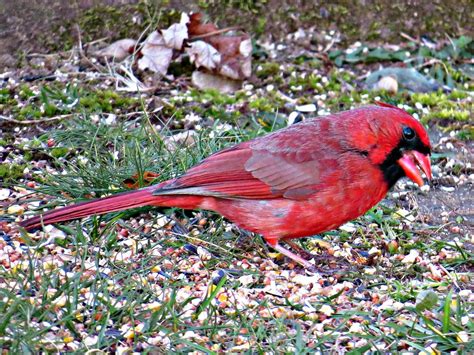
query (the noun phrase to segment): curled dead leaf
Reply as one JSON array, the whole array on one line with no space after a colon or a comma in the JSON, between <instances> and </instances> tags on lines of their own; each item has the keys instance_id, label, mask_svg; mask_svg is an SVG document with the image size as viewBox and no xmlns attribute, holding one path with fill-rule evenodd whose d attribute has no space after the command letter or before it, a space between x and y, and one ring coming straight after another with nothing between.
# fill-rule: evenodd
<instances>
[{"instance_id":1,"label":"curled dead leaf","mask_svg":"<svg viewBox=\"0 0 474 355\"><path fill-rule=\"evenodd\" d=\"M215 36L211 37L207 40L221 55L221 62L220 66L217 70L218 74L237 80L242 80L251 76L251 62L252 44L248 35L244 34L245 35L220 36Z\"/></svg>"},{"instance_id":2,"label":"curled dead leaf","mask_svg":"<svg viewBox=\"0 0 474 355\"><path fill-rule=\"evenodd\" d=\"M194 13L190 15L190 20L188 24L187 25L190 37L191 36L197 36L205 34L214 32L218 30L218 28L213 24L212 23L202 24L203 17L203 13Z\"/></svg>"},{"instance_id":3,"label":"curled dead leaf","mask_svg":"<svg viewBox=\"0 0 474 355\"><path fill-rule=\"evenodd\" d=\"M191 63L194 63L197 68L202 67L211 70L215 69L220 64L221 60L221 56L219 52L211 45L203 41L197 41L190 44L186 51L190 58Z\"/></svg>"},{"instance_id":4,"label":"curled dead leaf","mask_svg":"<svg viewBox=\"0 0 474 355\"><path fill-rule=\"evenodd\" d=\"M178 50L182 50L184 40L188 38L188 30L186 24L179 23L171 25L168 29L161 31L163 38L164 42L168 48L172 48Z\"/></svg>"},{"instance_id":5,"label":"curled dead leaf","mask_svg":"<svg viewBox=\"0 0 474 355\"><path fill-rule=\"evenodd\" d=\"M147 38L141 50L142 57L138 60L138 68L141 70L149 70L165 75L171 61L173 53L173 49L168 47L165 42L162 35L157 31L153 31Z\"/></svg>"},{"instance_id":6,"label":"curled dead leaf","mask_svg":"<svg viewBox=\"0 0 474 355\"><path fill-rule=\"evenodd\" d=\"M120 61L124 59L131 54L132 54L137 42L133 39L121 39L98 51L94 53L97 56L109 58L113 58L118 61Z\"/></svg>"},{"instance_id":7,"label":"curled dead leaf","mask_svg":"<svg viewBox=\"0 0 474 355\"><path fill-rule=\"evenodd\" d=\"M215 89L222 93L232 93L242 88L242 82L230 79L229 78L214 74L206 73L198 71L194 71L192 75L192 81L193 85L202 90L207 89Z\"/></svg>"},{"instance_id":8,"label":"curled dead leaf","mask_svg":"<svg viewBox=\"0 0 474 355\"><path fill-rule=\"evenodd\" d=\"M251 39L249 38L246 39L241 41L240 45L239 46L239 51L242 56L246 57L250 57L250 56L252 53L253 48Z\"/></svg>"}]
</instances>

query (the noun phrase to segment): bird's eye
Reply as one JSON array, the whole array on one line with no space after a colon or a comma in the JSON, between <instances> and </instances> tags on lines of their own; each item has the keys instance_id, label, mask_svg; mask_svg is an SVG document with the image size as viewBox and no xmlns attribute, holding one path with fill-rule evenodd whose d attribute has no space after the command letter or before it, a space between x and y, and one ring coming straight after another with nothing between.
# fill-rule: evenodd
<instances>
[{"instance_id":1,"label":"bird's eye","mask_svg":"<svg viewBox=\"0 0 474 355\"><path fill-rule=\"evenodd\" d=\"M403 130L403 137L407 140L411 140L415 138L415 133L413 129L409 127L404 127Z\"/></svg>"}]
</instances>

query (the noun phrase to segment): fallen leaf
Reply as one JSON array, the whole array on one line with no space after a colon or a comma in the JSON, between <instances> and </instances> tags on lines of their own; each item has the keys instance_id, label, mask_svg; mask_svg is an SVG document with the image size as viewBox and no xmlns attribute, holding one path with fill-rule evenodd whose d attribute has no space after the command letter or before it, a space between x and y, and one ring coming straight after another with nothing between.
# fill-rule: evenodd
<instances>
[{"instance_id":1,"label":"fallen leaf","mask_svg":"<svg viewBox=\"0 0 474 355\"><path fill-rule=\"evenodd\" d=\"M242 80L251 76L251 61L252 45L249 36L245 34L245 35L217 36L213 36L205 40L209 43L222 55L220 68L218 68L217 72L222 75L237 80Z\"/></svg>"},{"instance_id":2,"label":"fallen leaf","mask_svg":"<svg viewBox=\"0 0 474 355\"><path fill-rule=\"evenodd\" d=\"M240 51L240 46L242 42L248 39L248 35L230 35L226 36L213 36L204 40L217 49L224 58L235 57L241 54ZM244 48L246 47L244 44Z\"/></svg>"},{"instance_id":3,"label":"fallen leaf","mask_svg":"<svg viewBox=\"0 0 474 355\"><path fill-rule=\"evenodd\" d=\"M239 51L241 55L245 57L249 57L252 53L253 49L252 42L250 38L247 39L242 41L239 46Z\"/></svg>"},{"instance_id":4,"label":"fallen leaf","mask_svg":"<svg viewBox=\"0 0 474 355\"><path fill-rule=\"evenodd\" d=\"M194 71L192 75L192 81L193 85L202 90L207 89L215 89L222 93L232 93L242 88L242 82L234 80L228 78L213 74L206 73L199 71Z\"/></svg>"},{"instance_id":5,"label":"fallen leaf","mask_svg":"<svg viewBox=\"0 0 474 355\"><path fill-rule=\"evenodd\" d=\"M186 52L189 55L191 63L194 63L197 68L202 67L210 70L215 69L219 65L221 60L221 56L219 52L211 45L203 41L197 41L190 44L188 48L186 48Z\"/></svg>"},{"instance_id":6,"label":"fallen leaf","mask_svg":"<svg viewBox=\"0 0 474 355\"><path fill-rule=\"evenodd\" d=\"M194 144L196 139L196 132L193 130L187 130L189 131L184 131L165 138L165 144L167 148L171 151L173 151L180 148L184 146L190 146Z\"/></svg>"},{"instance_id":7,"label":"fallen leaf","mask_svg":"<svg viewBox=\"0 0 474 355\"><path fill-rule=\"evenodd\" d=\"M252 70L251 60L251 56L253 49L252 42L250 38L247 39L242 41L239 47L240 54L241 54L243 58L241 66L241 70L243 75L247 78L251 76Z\"/></svg>"},{"instance_id":8,"label":"fallen leaf","mask_svg":"<svg viewBox=\"0 0 474 355\"><path fill-rule=\"evenodd\" d=\"M192 14L191 14L189 23L187 25L190 37L191 36L197 36L217 31L218 29L214 24L210 23L206 24L202 24L203 14L201 13L194 13Z\"/></svg>"},{"instance_id":9,"label":"fallen leaf","mask_svg":"<svg viewBox=\"0 0 474 355\"><path fill-rule=\"evenodd\" d=\"M185 22L171 25L168 29L161 31L164 41L167 47L172 48L178 50L182 50L184 40L188 38L188 29Z\"/></svg>"},{"instance_id":10,"label":"fallen leaf","mask_svg":"<svg viewBox=\"0 0 474 355\"><path fill-rule=\"evenodd\" d=\"M241 76L240 69L240 64L238 60L234 58L227 60L227 62L221 66L220 70L217 72L223 76L236 80L241 80L242 74Z\"/></svg>"},{"instance_id":11,"label":"fallen leaf","mask_svg":"<svg viewBox=\"0 0 474 355\"><path fill-rule=\"evenodd\" d=\"M140 187L139 184L139 177L138 173L136 173L129 178L125 179L122 183L127 187L131 189L136 189ZM148 171L144 171L142 175L142 181L148 185L155 180L160 176L160 174Z\"/></svg>"},{"instance_id":12,"label":"fallen leaf","mask_svg":"<svg viewBox=\"0 0 474 355\"><path fill-rule=\"evenodd\" d=\"M119 61L124 59L132 53L136 45L136 40L132 39L121 39L98 51L94 54L97 56L105 57L109 58L113 58Z\"/></svg>"},{"instance_id":13,"label":"fallen leaf","mask_svg":"<svg viewBox=\"0 0 474 355\"><path fill-rule=\"evenodd\" d=\"M149 70L165 75L171 61L173 53L173 49L167 47L162 35L158 31L154 31L149 35L144 44L140 52L142 56L138 61L138 68L141 70Z\"/></svg>"}]
</instances>

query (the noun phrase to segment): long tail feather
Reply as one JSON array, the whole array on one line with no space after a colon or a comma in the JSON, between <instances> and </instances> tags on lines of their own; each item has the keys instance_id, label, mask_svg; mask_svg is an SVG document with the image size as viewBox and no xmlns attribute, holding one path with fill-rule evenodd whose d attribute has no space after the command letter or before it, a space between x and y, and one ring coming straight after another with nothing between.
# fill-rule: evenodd
<instances>
[{"instance_id":1,"label":"long tail feather","mask_svg":"<svg viewBox=\"0 0 474 355\"><path fill-rule=\"evenodd\" d=\"M154 200L156 200L156 196L153 196L153 191L159 186L155 185L138 190L120 193L115 195L90 201L83 202L69 206L49 211L41 215L20 222L20 226L24 227L25 229L30 230L44 225L96 215L149 205L153 204Z\"/></svg>"}]
</instances>

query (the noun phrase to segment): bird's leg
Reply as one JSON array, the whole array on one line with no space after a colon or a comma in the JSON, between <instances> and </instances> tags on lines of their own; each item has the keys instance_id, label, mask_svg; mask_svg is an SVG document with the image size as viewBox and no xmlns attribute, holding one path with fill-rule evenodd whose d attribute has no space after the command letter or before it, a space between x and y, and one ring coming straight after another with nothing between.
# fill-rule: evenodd
<instances>
[{"instance_id":1,"label":"bird's leg","mask_svg":"<svg viewBox=\"0 0 474 355\"><path fill-rule=\"evenodd\" d=\"M314 259L317 263L320 262L327 262L328 260L335 259L332 255L327 253L327 252L320 255L317 255L310 252L306 250L290 239L284 239L283 241L287 244L299 255L305 259L308 260ZM331 248L326 241L320 241L322 242L317 244L322 248L327 250L328 252Z\"/></svg>"},{"instance_id":2,"label":"bird's leg","mask_svg":"<svg viewBox=\"0 0 474 355\"><path fill-rule=\"evenodd\" d=\"M314 258L316 256L314 255L303 248L296 243L291 240L287 239L285 239L284 242L288 245L303 258L306 260L310 260Z\"/></svg>"},{"instance_id":3,"label":"bird's leg","mask_svg":"<svg viewBox=\"0 0 474 355\"><path fill-rule=\"evenodd\" d=\"M275 250L293 260L301 265L305 268L310 270L314 269L314 265L300 256L296 254L285 248L279 244L277 244L271 247L275 249Z\"/></svg>"},{"instance_id":4,"label":"bird's leg","mask_svg":"<svg viewBox=\"0 0 474 355\"><path fill-rule=\"evenodd\" d=\"M300 256L294 253L280 245L277 238L268 238L264 237L267 243L274 249L280 253L291 259L301 265L305 268L310 270L314 269L314 265Z\"/></svg>"},{"instance_id":5,"label":"bird's leg","mask_svg":"<svg viewBox=\"0 0 474 355\"><path fill-rule=\"evenodd\" d=\"M340 257L336 257L328 253L324 253L320 255L316 255L309 252L301 247L296 243L291 240L285 239L283 241L287 244L303 258L306 260L314 260L316 265L326 265L332 269L337 268L342 269L340 268L344 268L347 270L352 269L354 265L344 258ZM325 243L319 244L324 248L329 249Z\"/></svg>"}]
</instances>

